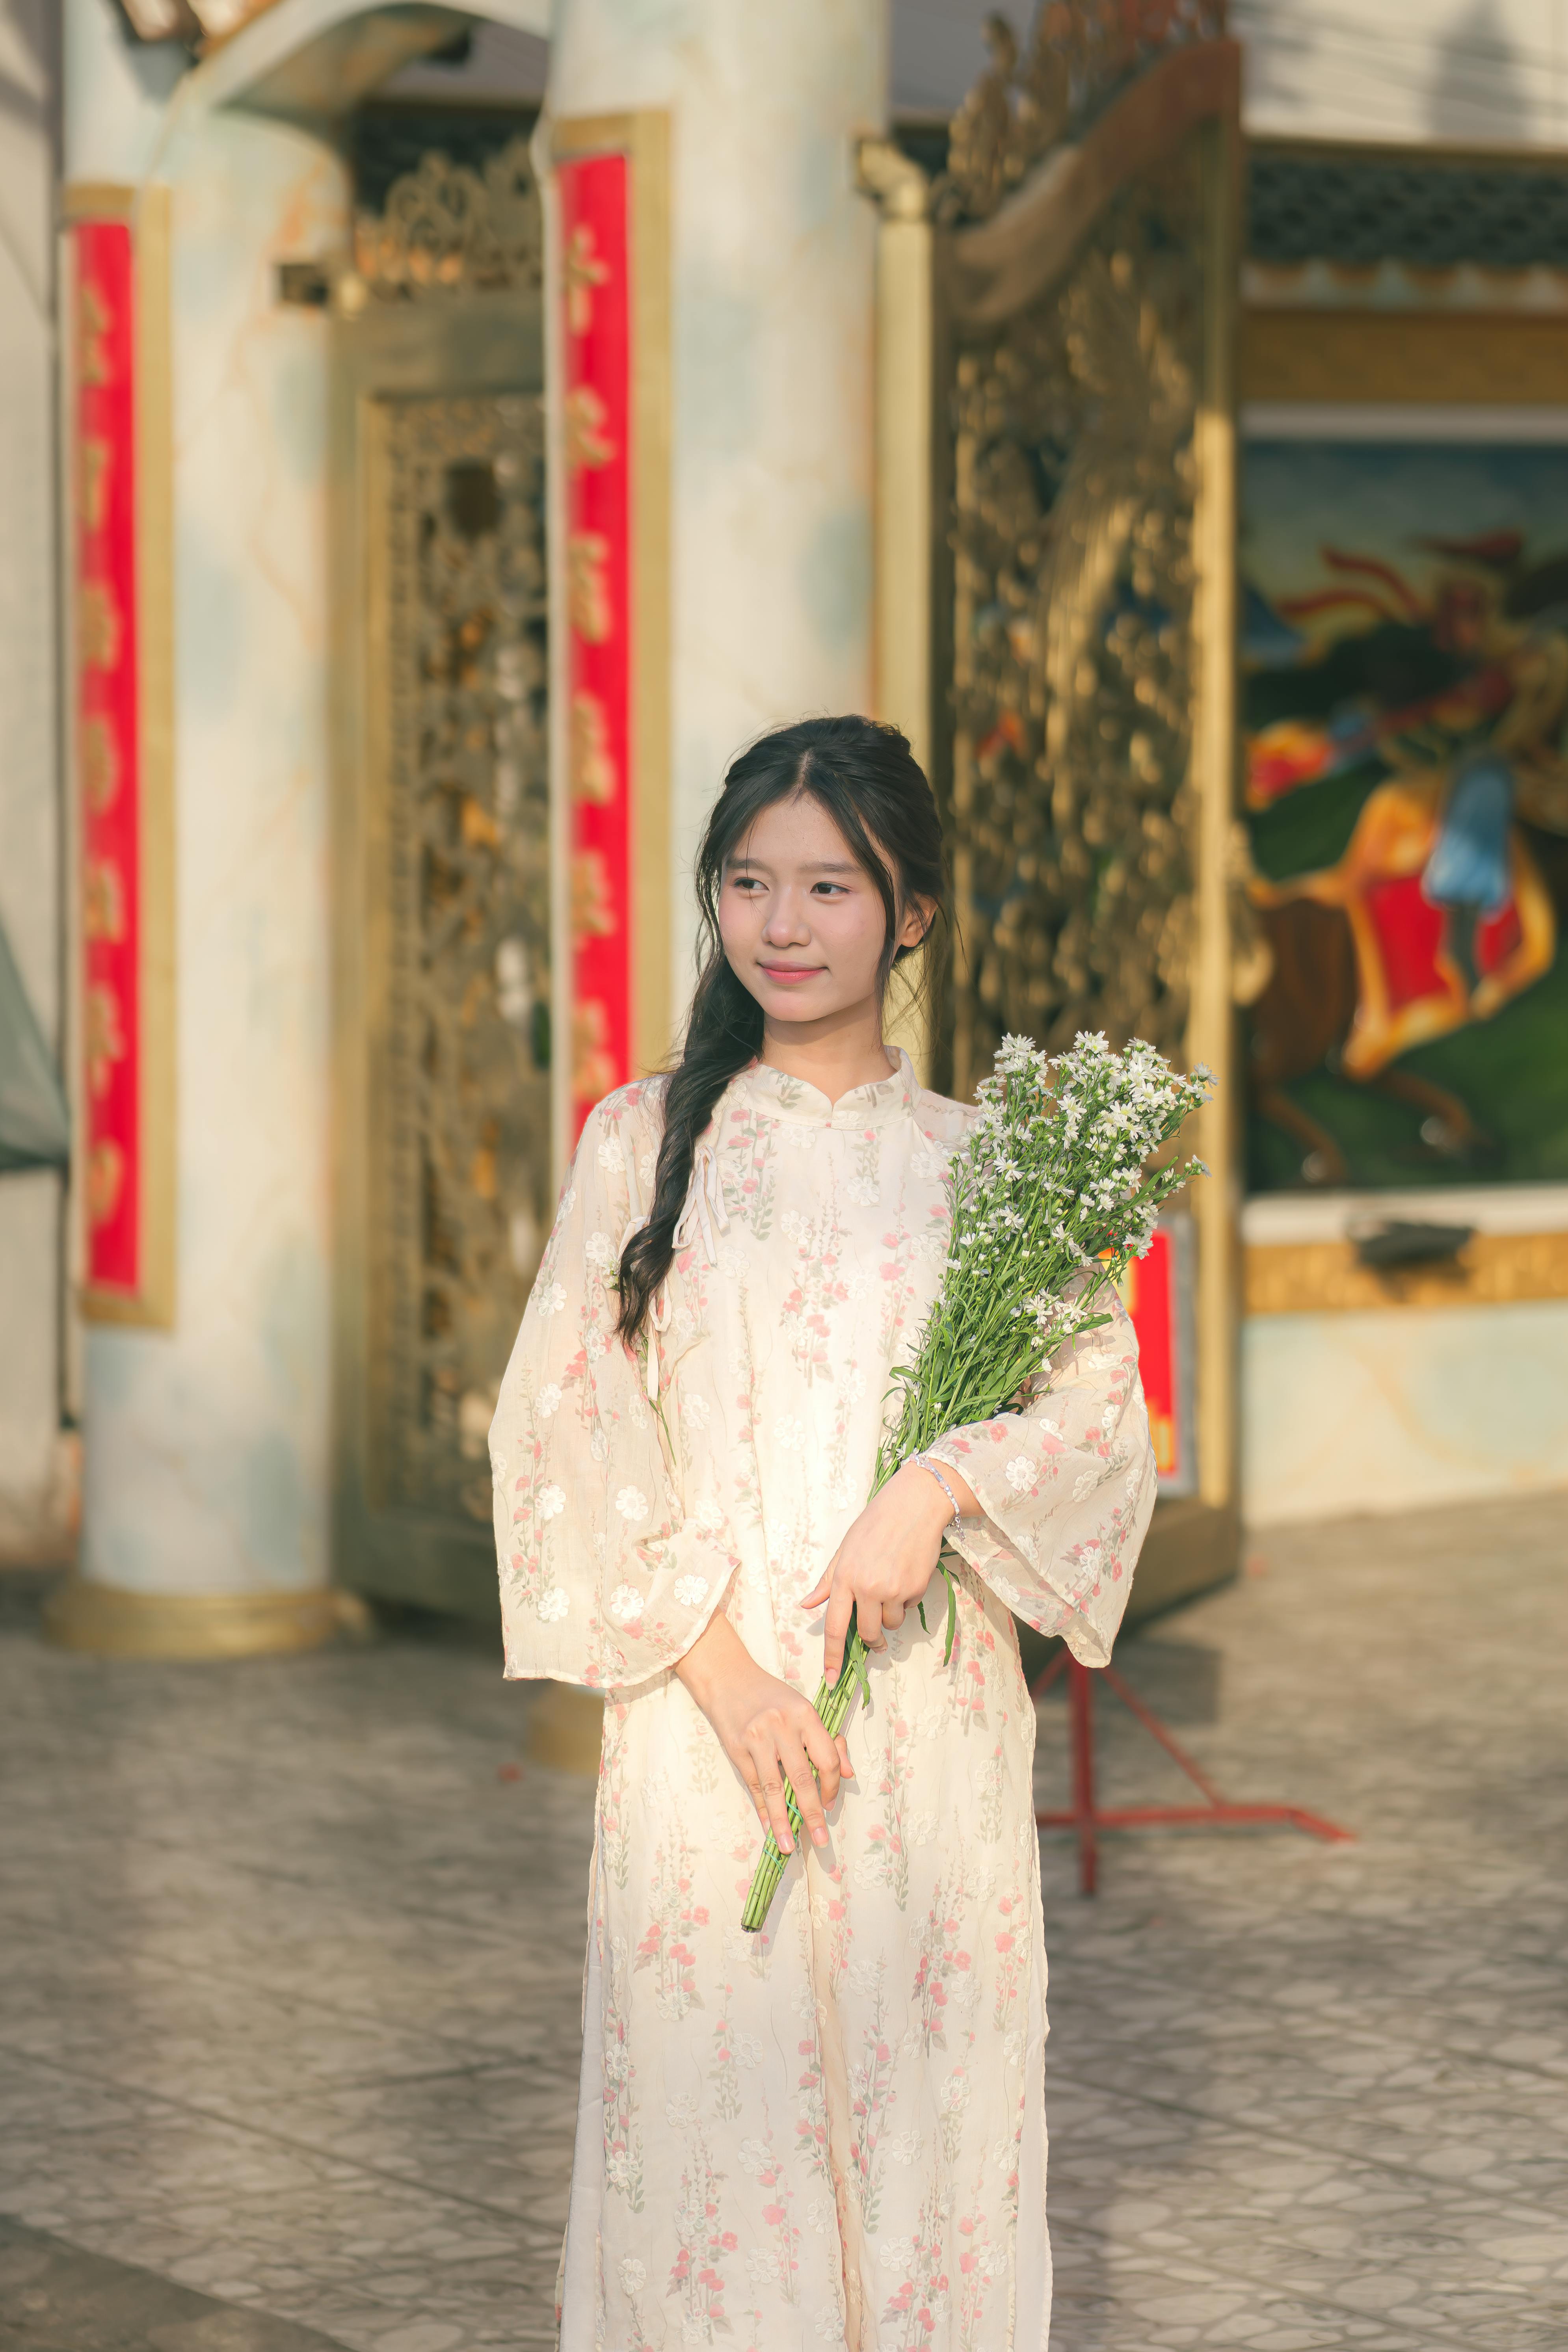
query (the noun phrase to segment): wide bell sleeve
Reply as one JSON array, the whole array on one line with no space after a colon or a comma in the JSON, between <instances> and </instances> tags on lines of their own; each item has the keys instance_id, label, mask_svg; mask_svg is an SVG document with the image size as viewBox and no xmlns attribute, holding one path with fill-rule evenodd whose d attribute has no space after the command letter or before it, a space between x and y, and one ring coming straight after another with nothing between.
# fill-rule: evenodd
<instances>
[{"instance_id":1,"label":"wide bell sleeve","mask_svg":"<svg viewBox=\"0 0 1568 2352\"><path fill-rule=\"evenodd\" d=\"M981 1505L981 1516L966 1517L950 1543L1016 1616L1047 1636L1062 1635L1073 1655L1089 1667L1107 1664L1154 1504L1157 1481L1132 1327L1120 1301L1111 1295L1109 1322L1079 1335L1053 1358L1045 1381L1027 1408L950 1432L928 1449L932 1457L962 1474Z\"/></svg>"},{"instance_id":2,"label":"wide bell sleeve","mask_svg":"<svg viewBox=\"0 0 1568 2352\"><path fill-rule=\"evenodd\" d=\"M676 1460L659 1407L647 1399L644 1365L616 1335L616 1276L624 1238L650 1176L658 1136L642 1087L632 1087L599 1104L585 1124L501 1387L489 1434L506 1677L547 1677L606 1691L637 1684L670 1667L689 1649L721 1601L740 1559L727 1519L716 1504L700 1499L689 1514L678 1490Z\"/></svg>"}]
</instances>

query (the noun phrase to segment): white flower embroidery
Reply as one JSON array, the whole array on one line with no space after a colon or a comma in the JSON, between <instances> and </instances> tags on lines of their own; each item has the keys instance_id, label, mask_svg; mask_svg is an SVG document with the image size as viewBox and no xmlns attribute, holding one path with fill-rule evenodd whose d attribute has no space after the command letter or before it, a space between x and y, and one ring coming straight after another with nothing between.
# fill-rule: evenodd
<instances>
[{"instance_id":1,"label":"white flower embroidery","mask_svg":"<svg viewBox=\"0 0 1568 2352\"><path fill-rule=\"evenodd\" d=\"M537 1614L541 1621L547 1623L555 1623L567 1615L570 1606L569 1597L564 1589L556 1586L544 1592L538 1601Z\"/></svg>"},{"instance_id":2,"label":"white flower embroidery","mask_svg":"<svg viewBox=\"0 0 1568 2352\"><path fill-rule=\"evenodd\" d=\"M597 1165L605 1172L612 1174L619 1172L623 1165L621 1150L617 1139L612 1135L607 1135L599 1141L596 1153Z\"/></svg>"},{"instance_id":3,"label":"white flower embroidery","mask_svg":"<svg viewBox=\"0 0 1568 2352\"><path fill-rule=\"evenodd\" d=\"M1103 1475L1099 1465L1090 1465L1080 1474L1073 1487L1072 1499L1076 1502L1083 1500L1098 1486Z\"/></svg>"},{"instance_id":4,"label":"white flower embroidery","mask_svg":"<svg viewBox=\"0 0 1568 2352\"><path fill-rule=\"evenodd\" d=\"M644 1605L643 1596L636 1588L628 1584L623 1584L615 1591L609 1603L610 1613L616 1622L626 1625L641 1617Z\"/></svg>"},{"instance_id":5,"label":"white flower embroidery","mask_svg":"<svg viewBox=\"0 0 1568 2352\"><path fill-rule=\"evenodd\" d=\"M700 1429L706 1429L711 1422L711 1408L707 1399L696 1393L681 1397L681 1410L683 1417L693 1426Z\"/></svg>"},{"instance_id":6,"label":"white flower embroidery","mask_svg":"<svg viewBox=\"0 0 1568 2352\"><path fill-rule=\"evenodd\" d=\"M562 1402L562 1390L552 1382L541 1390L535 1401L535 1411L539 1418L545 1419L552 1417L559 1409Z\"/></svg>"},{"instance_id":7,"label":"white flower embroidery","mask_svg":"<svg viewBox=\"0 0 1568 2352\"><path fill-rule=\"evenodd\" d=\"M640 1521L647 1516L649 1506L647 1498L637 1486L628 1485L618 1491L615 1498L615 1507L618 1513L629 1522Z\"/></svg>"},{"instance_id":8,"label":"white flower embroidery","mask_svg":"<svg viewBox=\"0 0 1568 2352\"><path fill-rule=\"evenodd\" d=\"M584 1255L587 1262L603 1269L608 1269L617 1264L617 1255L608 1236L602 1233L594 1233L584 1244Z\"/></svg>"},{"instance_id":9,"label":"white flower embroidery","mask_svg":"<svg viewBox=\"0 0 1568 2352\"><path fill-rule=\"evenodd\" d=\"M760 2178L763 2173L772 2168L773 2159L766 2143L757 2137L748 2137L742 2142L739 2150L740 2163L750 2175Z\"/></svg>"},{"instance_id":10,"label":"white flower embroidery","mask_svg":"<svg viewBox=\"0 0 1568 2352\"><path fill-rule=\"evenodd\" d=\"M695 1609L700 1606L706 1596L709 1587L706 1580L696 1576L686 1576L677 1580L673 1588L673 1598L679 1606Z\"/></svg>"},{"instance_id":11,"label":"white flower embroidery","mask_svg":"<svg viewBox=\"0 0 1568 2352\"><path fill-rule=\"evenodd\" d=\"M533 1298L538 1315L542 1318L551 1318L563 1310L567 1303L565 1290L559 1282L552 1282L535 1288Z\"/></svg>"},{"instance_id":12,"label":"white flower embroidery","mask_svg":"<svg viewBox=\"0 0 1568 2352\"><path fill-rule=\"evenodd\" d=\"M1033 1483L1035 1472L1033 1464L1027 1456L1018 1454L1005 1465L1005 1475L1009 1486L1016 1493L1021 1493Z\"/></svg>"},{"instance_id":13,"label":"white flower embroidery","mask_svg":"<svg viewBox=\"0 0 1568 2352\"><path fill-rule=\"evenodd\" d=\"M623 2292L630 2298L640 2293L647 2282L647 2273L644 2264L633 2255L623 2257L618 2266L618 2276Z\"/></svg>"},{"instance_id":14,"label":"white flower embroidery","mask_svg":"<svg viewBox=\"0 0 1568 2352\"><path fill-rule=\"evenodd\" d=\"M918 2131L912 2130L890 2137L882 2144L893 2162L904 2168L913 2167L920 2156L921 2147L921 2137Z\"/></svg>"},{"instance_id":15,"label":"white flower embroidery","mask_svg":"<svg viewBox=\"0 0 1568 2352\"><path fill-rule=\"evenodd\" d=\"M805 1424L798 1417L789 1417L777 1423L774 1434L779 1447L787 1452L797 1453L805 1450L807 1441L807 1432Z\"/></svg>"},{"instance_id":16,"label":"white flower embroidery","mask_svg":"<svg viewBox=\"0 0 1568 2352\"><path fill-rule=\"evenodd\" d=\"M558 1484L550 1483L540 1491L537 1507L540 1520L549 1522L560 1515L565 1509L566 1498L563 1490Z\"/></svg>"},{"instance_id":17,"label":"white flower embroidery","mask_svg":"<svg viewBox=\"0 0 1568 2352\"><path fill-rule=\"evenodd\" d=\"M589 1362L596 1362L603 1360L608 1349L608 1339L602 1331L595 1330L587 1335L584 1343L584 1353Z\"/></svg>"},{"instance_id":18,"label":"white flower embroidery","mask_svg":"<svg viewBox=\"0 0 1568 2352\"><path fill-rule=\"evenodd\" d=\"M703 1497L695 1507L692 1516L695 1526L700 1531L707 1534L717 1534L724 1526L724 1514L721 1507L710 1497Z\"/></svg>"}]
</instances>

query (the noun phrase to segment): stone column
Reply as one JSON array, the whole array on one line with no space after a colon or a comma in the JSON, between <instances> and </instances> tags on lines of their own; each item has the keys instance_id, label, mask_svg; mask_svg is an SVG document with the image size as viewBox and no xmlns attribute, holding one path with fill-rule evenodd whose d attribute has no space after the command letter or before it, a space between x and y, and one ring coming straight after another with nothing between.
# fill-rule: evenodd
<instances>
[{"instance_id":1,"label":"stone column","mask_svg":"<svg viewBox=\"0 0 1568 2352\"><path fill-rule=\"evenodd\" d=\"M330 1320L329 1305L330 990L326 314L277 303L275 261L330 254L346 236L350 195L342 166L321 136L276 118L197 103L199 74L182 79L178 52L131 47L110 0L66 0L66 173L70 182L160 183L170 190L174 494L177 1282L172 1328L91 1326L86 1340L84 1531L79 1570L55 1612L58 1638L98 1649L183 1655L303 1646L329 1632Z\"/></svg>"},{"instance_id":2,"label":"stone column","mask_svg":"<svg viewBox=\"0 0 1568 2352\"><path fill-rule=\"evenodd\" d=\"M670 1001L682 1006L690 989L690 918L686 884L691 852L731 755L765 726L809 713L870 707L875 211L855 186L857 137L880 129L886 110L888 0L793 0L787 8L734 5L736 0L662 0L629 10L621 0L562 0L556 13L548 105L556 118L656 107L670 115L673 325L671 698L674 886L679 895Z\"/></svg>"}]
</instances>

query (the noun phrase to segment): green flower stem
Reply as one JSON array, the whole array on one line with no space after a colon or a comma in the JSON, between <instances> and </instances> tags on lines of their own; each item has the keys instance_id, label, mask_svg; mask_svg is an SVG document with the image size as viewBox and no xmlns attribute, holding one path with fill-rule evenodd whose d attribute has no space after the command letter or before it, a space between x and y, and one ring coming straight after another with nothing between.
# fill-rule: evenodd
<instances>
[{"instance_id":1,"label":"green flower stem","mask_svg":"<svg viewBox=\"0 0 1568 2352\"><path fill-rule=\"evenodd\" d=\"M852 1616L843 1668L831 1691L824 1678L816 1698L816 1710L829 1736L837 1738L846 1724L857 1687L866 1688L866 1649ZM763 1927L771 1904L782 1880L787 1860L770 1828L755 1869L742 1916L742 1930L755 1933ZM802 1827L802 1814L792 1786L784 1780L787 1819L797 1843Z\"/></svg>"}]
</instances>

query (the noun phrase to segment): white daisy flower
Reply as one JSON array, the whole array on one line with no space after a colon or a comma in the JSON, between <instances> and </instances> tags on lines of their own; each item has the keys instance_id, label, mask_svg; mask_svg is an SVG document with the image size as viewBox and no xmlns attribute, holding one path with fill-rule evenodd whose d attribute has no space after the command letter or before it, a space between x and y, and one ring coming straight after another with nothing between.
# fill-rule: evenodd
<instances>
[{"instance_id":1,"label":"white daisy flower","mask_svg":"<svg viewBox=\"0 0 1568 2352\"><path fill-rule=\"evenodd\" d=\"M640 1489L628 1484L618 1491L615 1498L615 1506L618 1513L630 1523L647 1518L649 1507L648 1499Z\"/></svg>"},{"instance_id":2,"label":"white daisy flower","mask_svg":"<svg viewBox=\"0 0 1568 2352\"><path fill-rule=\"evenodd\" d=\"M537 1506L540 1519L547 1523L559 1516L565 1508L566 1499L563 1489L554 1482L547 1485L540 1491Z\"/></svg>"},{"instance_id":3,"label":"white daisy flower","mask_svg":"<svg viewBox=\"0 0 1568 2352\"><path fill-rule=\"evenodd\" d=\"M540 1391L535 1400L535 1411L538 1417L544 1419L552 1417L560 1408L562 1402L562 1390L556 1385L552 1382Z\"/></svg>"},{"instance_id":4,"label":"white daisy flower","mask_svg":"<svg viewBox=\"0 0 1568 2352\"><path fill-rule=\"evenodd\" d=\"M1027 1456L1020 1455L1014 1458L1005 1465L1005 1475L1009 1486L1016 1492L1020 1493L1034 1482L1034 1465Z\"/></svg>"},{"instance_id":5,"label":"white daisy flower","mask_svg":"<svg viewBox=\"0 0 1568 2352\"><path fill-rule=\"evenodd\" d=\"M647 2273L644 2264L634 2256L629 2255L623 2258L618 2265L618 2276L623 2292L630 2298L641 2292L647 2282Z\"/></svg>"},{"instance_id":6,"label":"white daisy flower","mask_svg":"<svg viewBox=\"0 0 1568 2352\"><path fill-rule=\"evenodd\" d=\"M548 1318L563 1310L566 1305L566 1294L563 1286L556 1281L535 1288L533 1297L538 1315L542 1318Z\"/></svg>"},{"instance_id":7,"label":"white daisy flower","mask_svg":"<svg viewBox=\"0 0 1568 2352\"><path fill-rule=\"evenodd\" d=\"M708 1581L704 1579L692 1575L679 1579L673 1588L673 1597L679 1606L694 1609L700 1605L708 1591Z\"/></svg>"},{"instance_id":8,"label":"white daisy flower","mask_svg":"<svg viewBox=\"0 0 1568 2352\"><path fill-rule=\"evenodd\" d=\"M568 1613L570 1606L569 1596L563 1588L556 1586L552 1588L540 1597L537 1606L537 1614L541 1621L547 1623L557 1622Z\"/></svg>"},{"instance_id":9,"label":"white daisy flower","mask_svg":"<svg viewBox=\"0 0 1568 2352\"><path fill-rule=\"evenodd\" d=\"M609 1604L610 1615L620 1624L626 1625L641 1617L644 1605L643 1596L636 1588L628 1584L623 1584L616 1589L611 1597Z\"/></svg>"}]
</instances>

